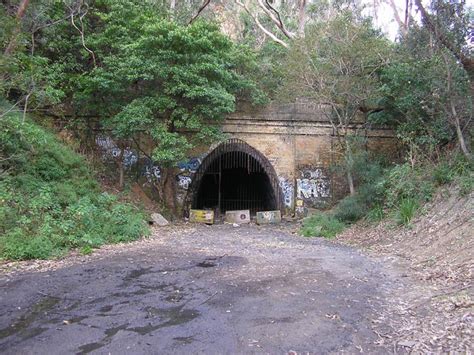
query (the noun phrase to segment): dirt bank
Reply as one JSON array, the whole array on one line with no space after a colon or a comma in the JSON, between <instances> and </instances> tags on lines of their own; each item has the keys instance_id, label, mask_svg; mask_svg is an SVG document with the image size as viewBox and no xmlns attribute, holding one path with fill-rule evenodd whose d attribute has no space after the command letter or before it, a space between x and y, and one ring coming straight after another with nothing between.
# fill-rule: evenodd
<instances>
[{"instance_id":1,"label":"dirt bank","mask_svg":"<svg viewBox=\"0 0 474 355\"><path fill-rule=\"evenodd\" d=\"M413 288L394 293L389 306L384 311L379 320L388 330L383 339L388 344L406 344L413 352L470 352L474 347L473 341L474 323L474 205L473 195L460 197L458 191L452 187L441 190L430 204L426 205L409 227L401 228L388 221L377 226L360 224L349 229L336 239L340 242L369 251L371 255L384 257L389 261L400 266L413 281Z\"/></svg>"}]
</instances>

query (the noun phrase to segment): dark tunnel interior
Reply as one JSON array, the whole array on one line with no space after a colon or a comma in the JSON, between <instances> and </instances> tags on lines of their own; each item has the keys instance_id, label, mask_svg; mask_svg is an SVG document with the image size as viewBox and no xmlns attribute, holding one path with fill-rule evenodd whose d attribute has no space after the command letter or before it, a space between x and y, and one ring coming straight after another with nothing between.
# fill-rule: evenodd
<instances>
[{"instance_id":1,"label":"dark tunnel interior","mask_svg":"<svg viewBox=\"0 0 474 355\"><path fill-rule=\"evenodd\" d=\"M275 195L270 179L259 162L249 154L244 152L227 152L217 157L210 163L208 167L202 174L196 196L194 199L193 208L200 209L213 209L223 213L229 210L238 210L249 209L252 215L259 211L275 210L277 206Z\"/></svg>"}]
</instances>

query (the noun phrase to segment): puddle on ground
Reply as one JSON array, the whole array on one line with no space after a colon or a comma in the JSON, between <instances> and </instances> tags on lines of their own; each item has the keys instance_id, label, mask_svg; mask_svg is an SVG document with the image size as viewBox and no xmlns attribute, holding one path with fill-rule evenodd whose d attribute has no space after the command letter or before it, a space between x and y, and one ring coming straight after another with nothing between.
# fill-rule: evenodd
<instances>
[{"instance_id":1,"label":"puddle on ground","mask_svg":"<svg viewBox=\"0 0 474 355\"><path fill-rule=\"evenodd\" d=\"M190 344L194 341L194 337L193 336L190 336L186 337L175 337L172 339L180 343L185 344Z\"/></svg>"},{"instance_id":2,"label":"puddle on ground","mask_svg":"<svg viewBox=\"0 0 474 355\"><path fill-rule=\"evenodd\" d=\"M225 255L221 256L212 256L208 257L204 260L203 261L196 264L197 267L208 268L218 266L235 266L242 265L247 263L247 259L243 257L235 256L230 256Z\"/></svg>"},{"instance_id":3,"label":"puddle on ground","mask_svg":"<svg viewBox=\"0 0 474 355\"><path fill-rule=\"evenodd\" d=\"M104 346L109 344L112 340L113 336L114 336L121 330L126 330L128 323L122 325L105 330L105 335L106 335L101 341L87 344L80 346L78 350L80 351L76 354L86 354L98 349L102 348Z\"/></svg>"},{"instance_id":4,"label":"puddle on ground","mask_svg":"<svg viewBox=\"0 0 474 355\"><path fill-rule=\"evenodd\" d=\"M37 318L46 313L50 310L54 308L57 303L59 302L59 298L49 296L42 299L37 303L31 307L29 311L17 319L14 323L7 327L0 330L0 340L10 336L14 335L18 333L24 339L32 338L43 332L48 329L39 327L27 329Z\"/></svg>"},{"instance_id":5,"label":"puddle on ground","mask_svg":"<svg viewBox=\"0 0 474 355\"><path fill-rule=\"evenodd\" d=\"M134 332L141 335L146 335L158 329L183 324L191 321L200 315L199 311L192 309L183 309L184 305L170 308L162 309L154 307L147 307L145 310L151 318L158 318L165 322L153 325L151 323L145 326L139 327L128 328L128 323L112 328L105 330L105 337L100 341L83 345L78 348L78 354L86 354L103 347L111 343L113 337L121 330ZM193 337L179 337L173 339L185 343L193 342Z\"/></svg>"},{"instance_id":6,"label":"puddle on ground","mask_svg":"<svg viewBox=\"0 0 474 355\"><path fill-rule=\"evenodd\" d=\"M164 323L156 324L155 325L151 324L141 327L137 327L126 329L135 332L141 335L145 335L151 332L162 328L179 325L189 322L196 318L200 315L200 312L194 309L183 309L184 305L180 306L163 309L152 307L148 307L145 309L148 313L149 316L153 318L158 317L166 320Z\"/></svg>"},{"instance_id":7,"label":"puddle on ground","mask_svg":"<svg viewBox=\"0 0 474 355\"><path fill-rule=\"evenodd\" d=\"M132 270L123 278L124 282L129 282L134 280L146 274L153 273L152 268L153 267L148 267L146 268L141 268Z\"/></svg>"}]
</instances>

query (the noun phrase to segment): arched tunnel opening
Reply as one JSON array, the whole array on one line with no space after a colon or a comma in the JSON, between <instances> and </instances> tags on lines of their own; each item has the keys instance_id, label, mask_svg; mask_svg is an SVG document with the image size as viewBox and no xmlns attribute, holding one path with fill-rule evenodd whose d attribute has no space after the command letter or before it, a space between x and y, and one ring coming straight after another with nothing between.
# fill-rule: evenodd
<instances>
[{"instance_id":1,"label":"arched tunnel opening","mask_svg":"<svg viewBox=\"0 0 474 355\"><path fill-rule=\"evenodd\" d=\"M233 150L231 145L226 147L224 143L207 157L196 174L192 203L192 209L212 209L222 214L230 210L249 210L253 216L257 211L276 210L280 208L280 197L278 181L273 171L269 171L270 163L255 150ZM239 144L251 148L245 142Z\"/></svg>"}]
</instances>

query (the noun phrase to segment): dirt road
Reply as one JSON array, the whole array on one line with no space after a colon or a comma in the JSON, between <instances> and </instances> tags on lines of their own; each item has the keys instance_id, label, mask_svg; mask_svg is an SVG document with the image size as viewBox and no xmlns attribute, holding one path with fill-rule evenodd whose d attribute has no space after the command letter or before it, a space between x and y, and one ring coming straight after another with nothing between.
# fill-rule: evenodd
<instances>
[{"instance_id":1,"label":"dirt road","mask_svg":"<svg viewBox=\"0 0 474 355\"><path fill-rule=\"evenodd\" d=\"M293 226L260 227L253 225L234 227L230 225L204 226L185 225L156 230L149 239L126 245L108 247L89 257L78 256L58 266L54 264L45 270L0 274L0 352L4 354L53 354L76 353L118 354L159 353L287 353L291 351L317 353L359 352L384 353L388 350L379 345L379 337L372 329L372 323L395 287L401 287L397 272L351 248L340 246L324 240L303 238L291 233Z\"/></svg>"}]
</instances>

